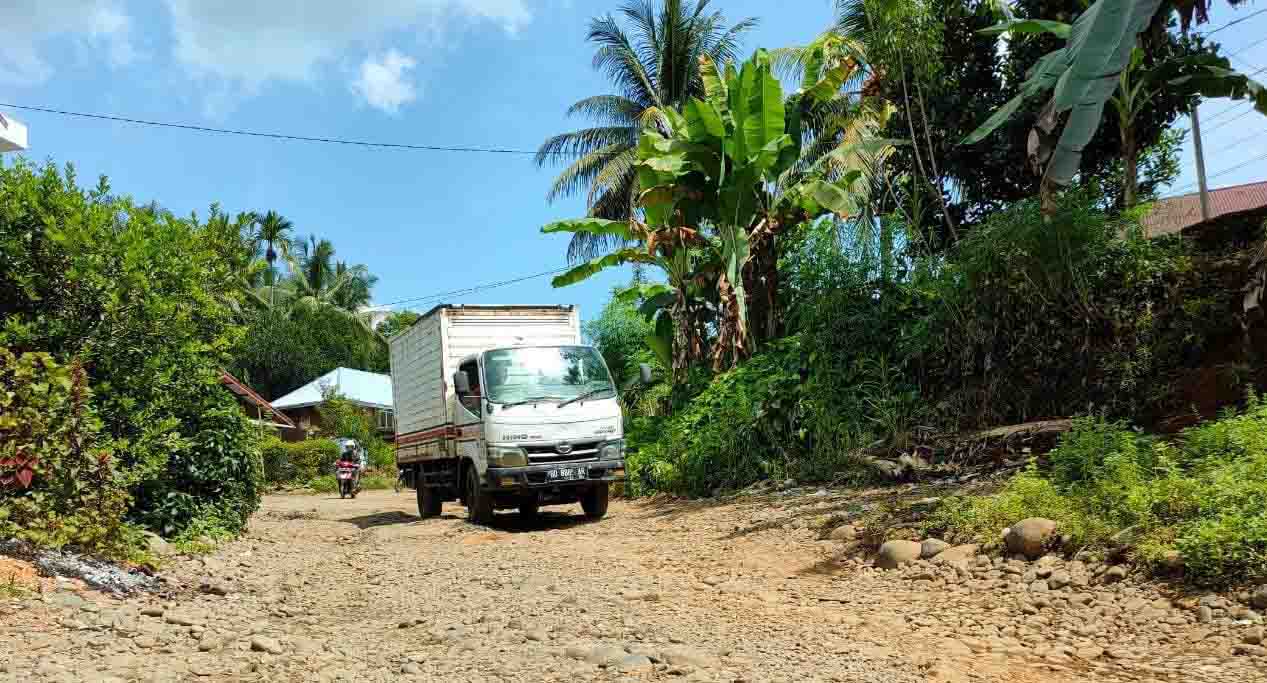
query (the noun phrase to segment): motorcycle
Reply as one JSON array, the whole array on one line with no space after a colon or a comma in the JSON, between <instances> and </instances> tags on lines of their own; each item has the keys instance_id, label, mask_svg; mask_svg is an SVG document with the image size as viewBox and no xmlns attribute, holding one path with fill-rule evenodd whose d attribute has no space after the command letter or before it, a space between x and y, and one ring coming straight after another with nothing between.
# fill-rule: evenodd
<instances>
[{"instance_id":1,"label":"motorcycle","mask_svg":"<svg viewBox=\"0 0 1267 683\"><path fill-rule=\"evenodd\" d=\"M359 491L359 468L357 464L341 461L337 464L336 471L336 477L339 487L340 498L350 497L354 499Z\"/></svg>"}]
</instances>

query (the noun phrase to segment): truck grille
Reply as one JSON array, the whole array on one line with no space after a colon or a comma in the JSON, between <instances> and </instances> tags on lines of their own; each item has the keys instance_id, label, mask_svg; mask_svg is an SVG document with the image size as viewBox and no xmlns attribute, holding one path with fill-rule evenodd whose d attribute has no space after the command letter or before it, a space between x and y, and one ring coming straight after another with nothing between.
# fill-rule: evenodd
<instances>
[{"instance_id":1,"label":"truck grille","mask_svg":"<svg viewBox=\"0 0 1267 683\"><path fill-rule=\"evenodd\" d=\"M582 442L524 446L525 450L531 463L571 462L597 459L602 441L587 441Z\"/></svg>"}]
</instances>

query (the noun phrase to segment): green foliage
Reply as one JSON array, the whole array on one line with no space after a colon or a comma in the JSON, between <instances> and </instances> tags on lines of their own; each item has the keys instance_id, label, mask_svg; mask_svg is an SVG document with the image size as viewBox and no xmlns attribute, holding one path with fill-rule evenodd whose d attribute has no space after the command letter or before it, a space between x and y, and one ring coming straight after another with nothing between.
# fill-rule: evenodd
<instances>
[{"instance_id":1,"label":"green foliage","mask_svg":"<svg viewBox=\"0 0 1267 683\"><path fill-rule=\"evenodd\" d=\"M375 372L387 372L389 365L386 345L380 337L368 334L364 327L354 321L350 321L345 313L328 307L264 310L253 313L248 320L246 337L234 355L231 371L264 396L271 399L279 397L338 367L345 367Z\"/></svg>"},{"instance_id":2,"label":"green foliage","mask_svg":"<svg viewBox=\"0 0 1267 683\"><path fill-rule=\"evenodd\" d=\"M265 477L270 484L287 486L303 484L323 475L331 473L340 453L340 447L331 439L312 439L295 442L285 442L275 437L267 439L262 447Z\"/></svg>"},{"instance_id":3,"label":"green foliage","mask_svg":"<svg viewBox=\"0 0 1267 683\"><path fill-rule=\"evenodd\" d=\"M219 385L219 372L243 333L234 321L243 301L241 277L230 269L232 246L218 220L209 226L112 195L104 177L91 192L78 188L73 171L49 165L37 168L21 160L0 170L0 344L18 354L33 351L49 353L57 362L81 361L93 394L92 406L113 456L114 473L134 496L128 515L166 533L176 533L209 504L241 526L258 503L259 464L252 425L241 415L234 398Z\"/></svg>"},{"instance_id":4,"label":"green foliage","mask_svg":"<svg viewBox=\"0 0 1267 683\"><path fill-rule=\"evenodd\" d=\"M384 339L389 339L393 336L402 332L410 327L419 320L421 316L418 312L409 310L393 311L377 326L376 330Z\"/></svg>"},{"instance_id":5,"label":"green foliage","mask_svg":"<svg viewBox=\"0 0 1267 683\"><path fill-rule=\"evenodd\" d=\"M385 490L393 488L396 480L395 475L388 475L367 473L362 475L360 485L361 490ZM327 474L312 479L307 484L307 488L316 493L330 494L338 492L338 482L333 474Z\"/></svg>"},{"instance_id":6,"label":"green foliage","mask_svg":"<svg viewBox=\"0 0 1267 683\"><path fill-rule=\"evenodd\" d=\"M907 326L905 335L924 369L924 393L936 397L935 409L938 423L968 426L1015 423L1039 416L1076 414L1096 405L1115 415L1137 416L1160 403L1170 391L1170 381L1184 362L1184 356L1200 346L1203 331L1217 327L1221 311L1207 308L1186 309L1173 294L1192 267L1182 244L1174 240L1149 240L1128 219L1111 219L1097 205L1095 196L1070 195L1048 223L1035 200L1020 202L994 214L955 247L944 262L924 261L915 275L914 286L931 294L923 318Z\"/></svg>"},{"instance_id":7,"label":"green foliage","mask_svg":"<svg viewBox=\"0 0 1267 683\"><path fill-rule=\"evenodd\" d=\"M1174 442L1159 442L1131 431L1122 424L1095 418L1080 419L1043 466L1035 466L1011 480L1001 492L992 496L951 499L937 511L929 526L950 531L960 537L988 543L997 542L999 530L1023 518L1037 515L1056 520L1078 545L1104 549L1113 546L1115 537L1125 529L1134 541L1134 551L1139 560L1160 564L1170 551L1179 550L1189 580L1209 584L1267 579L1267 509L1261 504L1267 497L1267 406L1252 395L1245 410L1187 430Z\"/></svg>"},{"instance_id":8,"label":"green foliage","mask_svg":"<svg viewBox=\"0 0 1267 683\"><path fill-rule=\"evenodd\" d=\"M395 472L395 457L393 448L382 439L371 416L372 410L360 407L335 393L327 393L319 409L323 434L332 438L348 438L354 440L366 449L369 468Z\"/></svg>"},{"instance_id":9,"label":"green foliage","mask_svg":"<svg viewBox=\"0 0 1267 683\"><path fill-rule=\"evenodd\" d=\"M627 462L630 494L640 495L659 490L688 495L705 495L716 489L735 489L763 479L798 473L806 464L800 461L802 439L796 428L801 396L797 371L800 350L798 340L784 340L734 370L716 376L686 407L671 417L635 417L627 436L632 446Z\"/></svg>"},{"instance_id":10,"label":"green foliage","mask_svg":"<svg viewBox=\"0 0 1267 683\"><path fill-rule=\"evenodd\" d=\"M635 302L620 300L615 296L605 305L597 318L584 322L583 333L588 343L594 345L600 352L618 386L627 387L639 378L639 363L658 365L657 357L648 345L647 338L654 333L654 323L647 320L639 311Z\"/></svg>"},{"instance_id":11,"label":"green foliage","mask_svg":"<svg viewBox=\"0 0 1267 683\"><path fill-rule=\"evenodd\" d=\"M77 361L68 368L58 365L49 354L30 352L18 356L0 347L0 537L16 537L42 546L59 547L71 545L88 551L121 558L129 557L131 536L122 519L129 501L124 481L116 474L112 442L101 434L101 424L91 404L92 397L83 368Z\"/></svg>"}]
</instances>

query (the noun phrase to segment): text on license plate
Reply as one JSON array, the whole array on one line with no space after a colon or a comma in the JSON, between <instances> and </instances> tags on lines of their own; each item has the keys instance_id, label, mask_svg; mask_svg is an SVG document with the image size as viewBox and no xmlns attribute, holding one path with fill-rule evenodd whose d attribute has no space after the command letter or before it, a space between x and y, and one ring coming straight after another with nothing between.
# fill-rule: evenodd
<instances>
[{"instance_id":1,"label":"text on license plate","mask_svg":"<svg viewBox=\"0 0 1267 683\"><path fill-rule=\"evenodd\" d=\"M548 471L547 479L553 481L562 481L588 479L588 472L586 467L563 467L554 469Z\"/></svg>"}]
</instances>

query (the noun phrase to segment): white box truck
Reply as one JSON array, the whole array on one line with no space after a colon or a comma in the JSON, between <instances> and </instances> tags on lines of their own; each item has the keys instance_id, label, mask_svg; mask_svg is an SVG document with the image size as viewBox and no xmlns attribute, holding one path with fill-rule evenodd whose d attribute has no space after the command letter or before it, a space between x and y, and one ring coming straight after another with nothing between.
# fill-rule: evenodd
<instances>
[{"instance_id":1,"label":"white box truck","mask_svg":"<svg viewBox=\"0 0 1267 683\"><path fill-rule=\"evenodd\" d=\"M610 484L625 478L622 415L614 382L598 350L580 343L579 311L572 306L439 305L389 341L396 424L396 456L410 486L416 489L419 514L424 518L439 515L443 502L457 500L466 507L469 521L487 525L495 509L516 508L524 515L535 515L541 505L580 503L587 517L600 518L606 513Z\"/></svg>"}]
</instances>

